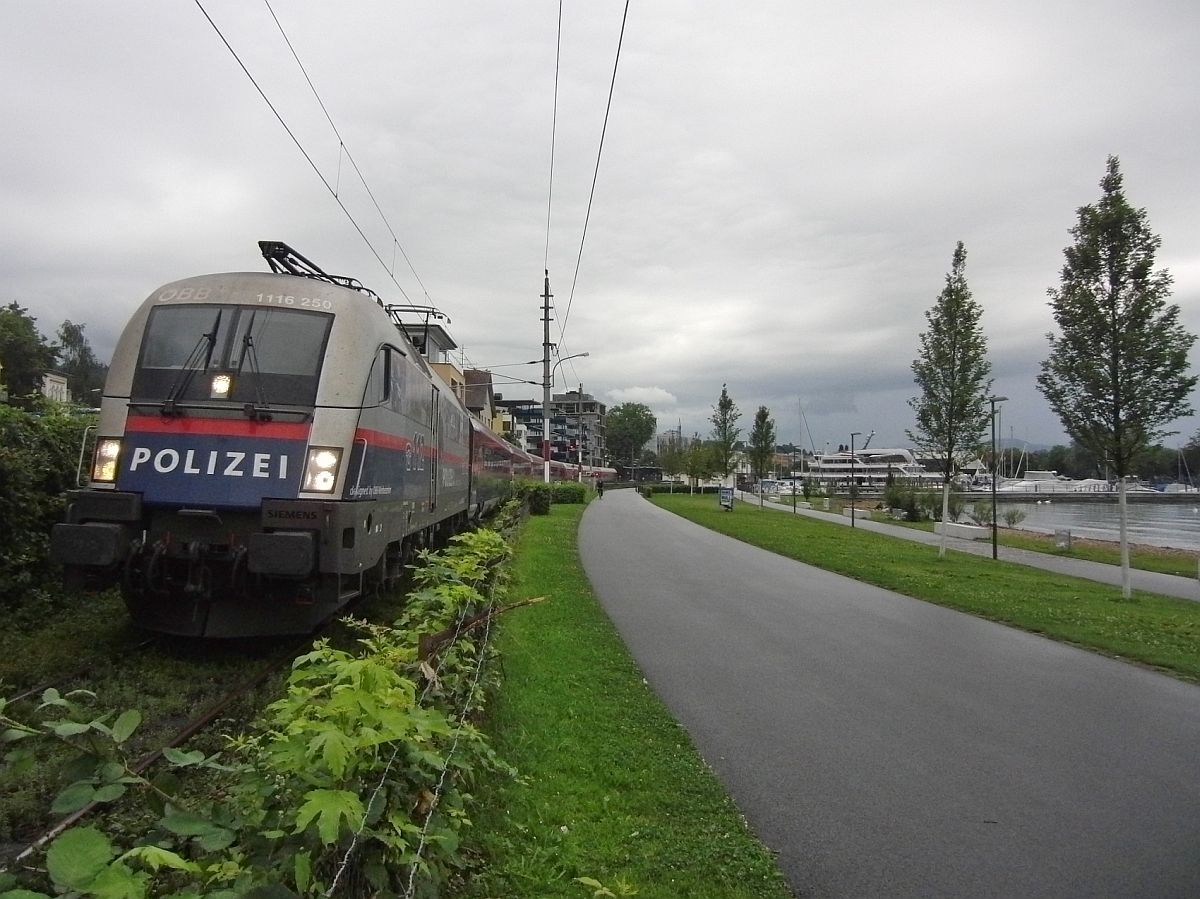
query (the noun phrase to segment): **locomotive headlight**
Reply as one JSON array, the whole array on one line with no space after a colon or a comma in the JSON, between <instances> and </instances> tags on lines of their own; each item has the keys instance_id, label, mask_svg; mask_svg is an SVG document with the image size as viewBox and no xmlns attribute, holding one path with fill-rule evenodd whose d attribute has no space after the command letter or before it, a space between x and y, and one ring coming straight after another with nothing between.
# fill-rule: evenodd
<instances>
[{"instance_id":1,"label":"locomotive headlight","mask_svg":"<svg viewBox=\"0 0 1200 899\"><path fill-rule=\"evenodd\" d=\"M335 488L342 450L336 447L309 447L306 461L302 491L308 492L331 493Z\"/></svg>"},{"instance_id":2,"label":"locomotive headlight","mask_svg":"<svg viewBox=\"0 0 1200 899\"><path fill-rule=\"evenodd\" d=\"M121 442L120 438L102 438L97 443L94 453L91 477L92 481L110 483L115 482L117 475Z\"/></svg>"},{"instance_id":3,"label":"locomotive headlight","mask_svg":"<svg viewBox=\"0 0 1200 899\"><path fill-rule=\"evenodd\" d=\"M232 377L228 374L217 374L212 378L211 387L210 398L217 399L224 399L228 397L230 393L232 385Z\"/></svg>"}]
</instances>

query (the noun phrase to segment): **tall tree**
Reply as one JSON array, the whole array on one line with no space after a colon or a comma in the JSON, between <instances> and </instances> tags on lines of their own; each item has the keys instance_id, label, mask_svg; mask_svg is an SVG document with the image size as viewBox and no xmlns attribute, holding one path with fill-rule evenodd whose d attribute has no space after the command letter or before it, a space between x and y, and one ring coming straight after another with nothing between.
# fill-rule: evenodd
<instances>
[{"instance_id":1,"label":"tall tree","mask_svg":"<svg viewBox=\"0 0 1200 899\"><path fill-rule=\"evenodd\" d=\"M776 428L767 406L760 406L757 410L749 438L748 453L753 475L756 481L760 482L770 470L774 459L776 442Z\"/></svg>"},{"instance_id":2,"label":"tall tree","mask_svg":"<svg viewBox=\"0 0 1200 899\"><path fill-rule=\"evenodd\" d=\"M36 319L13 301L0 311L0 363L3 367L8 392L11 398L25 397L41 391L41 372L55 367L58 348L48 343L36 328Z\"/></svg>"},{"instance_id":3,"label":"tall tree","mask_svg":"<svg viewBox=\"0 0 1200 899\"><path fill-rule=\"evenodd\" d=\"M910 439L941 462L944 474L942 513L942 538L939 545L939 556L945 556L951 484L959 453L978 444L990 420L986 399L990 384L990 364L986 358L986 341L980 325L982 309L972 296L965 275L966 250L959 240L952 258L952 266L943 289L932 308L926 312L928 330L920 335L920 353L911 366L922 395L908 401L915 413L916 430L907 432Z\"/></svg>"},{"instance_id":4,"label":"tall tree","mask_svg":"<svg viewBox=\"0 0 1200 899\"><path fill-rule=\"evenodd\" d=\"M741 414L727 392L727 385L723 384L721 393L710 420L713 425L712 435L715 471L726 478L732 470L733 454L741 432L735 425Z\"/></svg>"},{"instance_id":5,"label":"tall tree","mask_svg":"<svg viewBox=\"0 0 1200 899\"><path fill-rule=\"evenodd\" d=\"M681 430L667 432L670 436L662 446L659 455L659 462L664 474L673 480L675 476L683 472L685 467L684 455L685 455L684 443Z\"/></svg>"},{"instance_id":6,"label":"tall tree","mask_svg":"<svg viewBox=\"0 0 1200 899\"><path fill-rule=\"evenodd\" d=\"M1053 315L1062 335L1049 334L1050 355L1042 364L1037 384L1073 439L1106 463L1118 480L1122 582L1122 594L1127 600L1131 596L1127 534L1126 478L1136 456L1156 440L1172 432L1163 429L1169 422L1193 413L1188 398L1198 379L1188 375L1188 352L1197 338L1179 324L1179 306L1167 304L1172 281L1167 270L1153 270L1160 239L1148 229L1146 210L1132 208L1124 196L1118 157L1109 156L1099 203L1078 208L1078 223L1070 230L1075 242L1066 248L1059 288L1048 290Z\"/></svg>"},{"instance_id":7,"label":"tall tree","mask_svg":"<svg viewBox=\"0 0 1200 899\"><path fill-rule=\"evenodd\" d=\"M713 445L704 442L696 432L683 456L684 473L688 476L690 490L694 492L695 488L700 480L705 480L713 475L715 468L715 453Z\"/></svg>"},{"instance_id":8,"label":"tall tree","mask_svg":"<svg viewBox=\"0 0 1200 899\"><path fill-rule=\"evenodd\" d=\"M98 405L99 393L103 388L108 368L97 359L84 333L85 326L65 320L59 330L57 336L60 348L60 361L58 370L68 378L68 385L73 399L79 403L91 406Z\"/></svg>"},{"instance_id":9,"label":"tall tree","mask_svg":"<svg viewBox=\"0 0 1200 899\"><path fill-rule=\"evenodd\" d=\"M640 403L625 403L616 406L609 410L605 420L607 445L614 463L623 464L628 461L632 469L636 463L637 457L643 446L654 436L656 429L656 419L649 407Z\"/></svg>"}]
</instances>

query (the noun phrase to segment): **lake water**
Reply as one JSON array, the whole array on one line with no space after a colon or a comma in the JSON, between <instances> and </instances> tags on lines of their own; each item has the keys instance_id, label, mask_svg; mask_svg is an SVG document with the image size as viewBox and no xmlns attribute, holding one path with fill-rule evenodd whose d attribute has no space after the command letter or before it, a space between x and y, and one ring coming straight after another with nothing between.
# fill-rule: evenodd
<instances>
[{"instance_id":1,"label":"lake water","mask_svg":"<svg viewBox=\"0 0 1200 899\"><path fill-rule=\"evenodd\" d=\"M1070 503L1056 498L1049 503L1005 503L1002 498L999 504L1000 515L1010 505L1027 513L1026 519L1019 524L1018 528L1051 533L1059 529L1069 529L1073 536L1112 541L1119 541L1119 506L1115 503ZM1128 534L1130 542L1184 549L1200 553L1200 495L1195 503L1129 503L1128 508Z\"/></svg>"}]
</instances>

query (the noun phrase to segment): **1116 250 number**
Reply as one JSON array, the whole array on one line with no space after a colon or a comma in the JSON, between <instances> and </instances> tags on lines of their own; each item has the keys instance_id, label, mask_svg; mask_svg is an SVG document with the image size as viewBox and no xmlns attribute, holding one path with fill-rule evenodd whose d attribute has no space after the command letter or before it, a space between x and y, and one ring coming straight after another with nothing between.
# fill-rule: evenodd
<instances>
[{"instance_id":1,"label":"1116 250 number","mask_svg":"<svg viewBox=\"0 0 1200 899\"><path fill-rule=\"evenodd\" d=\"M315 309L332 310L334 304L329 300L317 298L299 297L288 295L258 294L257 299L260 304L269 305L291 306Z\"/></svg>"}]
</instances>

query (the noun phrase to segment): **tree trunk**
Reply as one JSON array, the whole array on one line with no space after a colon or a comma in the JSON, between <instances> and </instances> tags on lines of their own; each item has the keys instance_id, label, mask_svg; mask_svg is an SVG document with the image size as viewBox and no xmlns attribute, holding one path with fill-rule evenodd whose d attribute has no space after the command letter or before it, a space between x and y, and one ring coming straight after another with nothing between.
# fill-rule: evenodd
<instances>
[{"instance_id":1,"label":"tree trunk","mask_svg":"<svg viewBox=\"0 0 1200 899\"><path fill-rule=\"evenodd\" d=\"M1126 600L1131 600L1130 560L1127 530L1127 510L1126 481L1124 477L1120 477L1118 490L1119 504L1119 531L1122 598Z\"/></svg>"},{"instance_id":2,"label":"tree trunk","mask_svg":"<svg viewBox=\"0 0 1200 899\"><path fill-rule=\"evenodd\" d=\"M939 545L939 558L944 558L946 553L947 545L947 536L949 517L950 475L947 473L945 480L943 491L941 539Z\"/></svg>"}]
</instances>

